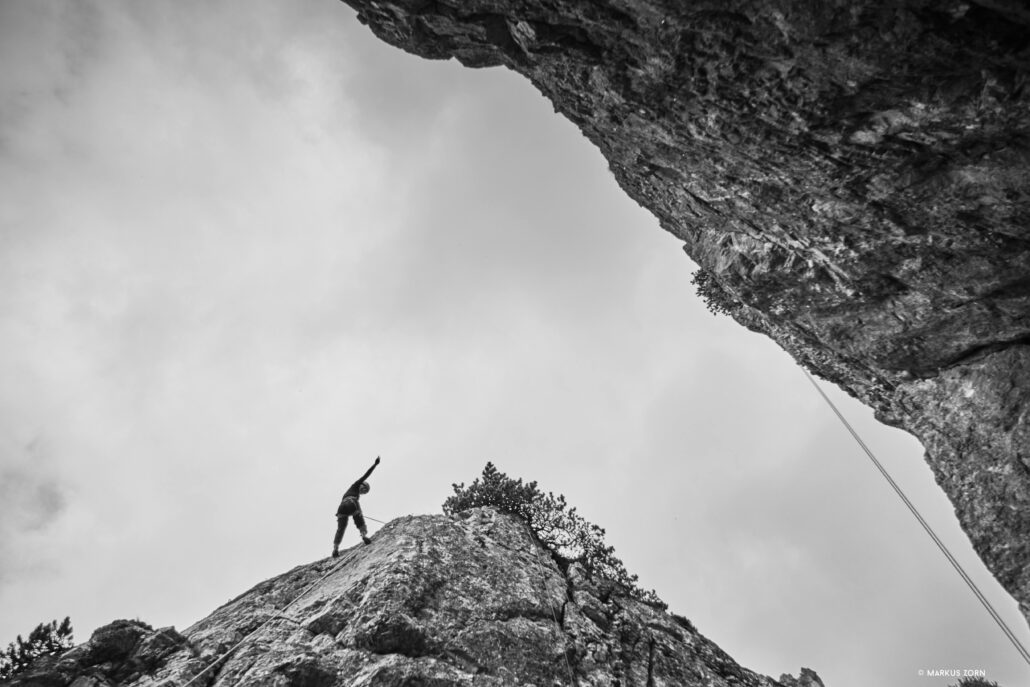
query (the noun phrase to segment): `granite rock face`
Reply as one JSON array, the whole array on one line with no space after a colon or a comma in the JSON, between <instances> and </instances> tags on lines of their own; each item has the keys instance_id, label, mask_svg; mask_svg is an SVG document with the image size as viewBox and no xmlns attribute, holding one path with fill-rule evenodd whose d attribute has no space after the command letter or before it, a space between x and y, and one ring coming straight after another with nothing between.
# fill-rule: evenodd
<instances>
[{"instance_id":1,"label":"granite rock face","mask_svg":"<svg viewBox=\"0 0 1030 687\"><path fill-rule=\"evenodd\" d=\"M801 364L873 407L882 421L908 430L923 442L928 461L981 558L1030 615L1030 267L1030 10L1019 0L625 0L345 0L380 39L432 60L454 57L469 67L504 66L524 75L601 150L620 186L674 234L697 264L709 300L746 327L772 337Z\"/></svg>"},{"instance_id":2,"label":"granite rock face","mask_svg":"<svg viewBox=\"0 0 1030 687\"><path fill-rule=\"evenodd\" d=\"M317 561L260 584L178 635L172 628L154 631L138 622L118 621L97 631L89 641L11 682L11 686L94 687L119 685L183 687L187 682L205 687L355 687L560 685L640 687L823 687L815 673L805 668L797 679L785 674L777 681L741 667L684 619L632 599L612 584L588 580L577 567L562 571L521 520L482 507L453 516L416 516L395 520L378 532L372 545L345 550L340 558Z\"/></svg>"}]
</instances>

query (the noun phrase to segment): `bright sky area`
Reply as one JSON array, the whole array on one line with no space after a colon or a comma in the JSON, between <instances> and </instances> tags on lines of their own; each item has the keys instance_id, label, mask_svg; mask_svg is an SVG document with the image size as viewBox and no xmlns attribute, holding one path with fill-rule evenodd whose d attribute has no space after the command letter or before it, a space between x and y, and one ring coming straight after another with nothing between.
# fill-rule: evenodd
<instances>
[{"instance_id":1,"label":"bright sky area","mask_svg":"<svg viewBox=\"0 0 1030 687\"><path fill-rule=\"evenodd\" d=\"M340 493L381 454L364 511L380 521L411 513L438 513L454 482L470 482L490 459L502 470L560 494L602 528L631 572L746 667L773 676L811 666L830 687L938 687L956 680L918 676L919 669L978 669L1007 687L1028 683L1027 667L805 380L792 359L769 340L705 310L689 282L694 267L675 240L618 188L599 153L524 80L510 72L423 61L381 43L339 2L4 0L0 10L0 644L44 621L71 615L80 642L98 626L122 616L182 629L264 578L329 554ZM828 390L1026 643L1030 637L1021 615L976 558L910 435L877 424L866 407Z\"/></svg>"}]
</instances>

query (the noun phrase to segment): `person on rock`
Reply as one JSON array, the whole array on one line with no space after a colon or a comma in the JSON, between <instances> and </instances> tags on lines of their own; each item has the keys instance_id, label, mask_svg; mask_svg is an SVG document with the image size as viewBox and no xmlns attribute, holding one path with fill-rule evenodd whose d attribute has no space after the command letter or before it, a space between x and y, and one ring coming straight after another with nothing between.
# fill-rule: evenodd
<instances>
[{"instance_id":1,"label":"person on rock","mask_svg":"<svg viewBox=\"0 0 1030 687\"><path fill-rule=\"evenodd\" d=\"M360 495L368 493L370 486L366 480L380 462L378 455L373 465L356 481L351 485L342 498L336 514L338 524L333 544L332 554L334 558L339 556L339 546L347 526L348 518L353 517L354 522L361 534L363 542L367 545L371 543L359 502Z\"/></svg>"}]
</instances>

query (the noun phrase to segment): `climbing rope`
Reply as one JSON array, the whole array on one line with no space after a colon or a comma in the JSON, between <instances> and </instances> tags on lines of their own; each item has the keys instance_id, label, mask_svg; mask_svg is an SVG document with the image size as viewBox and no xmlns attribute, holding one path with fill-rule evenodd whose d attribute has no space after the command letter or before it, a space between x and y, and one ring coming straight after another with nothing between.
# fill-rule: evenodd
<instances>
[{"instance_id":1,"label":"climbing rope","mask_svg":"<svg viewBox=\"0 0 1030 687\"><path fill-rule=\"evenodd\" d=\"M330 570L305 588L298 594L285 606L277 611L267 620L245 636L183 685L182 687L187 687L207 672L219 664L233 652L254 636L277 620L292 620L284 615L286 611L310 591L338 570L343 563L347 561L349 558L342 558L331 566ZM381 521L366 515L365 518L381 524L387 524Z\"/></svg>"},{"instance_id":2,"label":"climbing rope","mask_svg":"<svg viewBox=\"0 0 1030 687\"><path fill-rule=\"evenodd\" d=\"M333 565L328 572L310 584L298 594L285 606L277 611L267 620L245 636L183 685L182 687L187 687L220 663L234 651L254 636L277 620L290 619L283 614L292 606L316 586L336 572L346 559L342 559Z\"/></svg>"},{"instance_id":3,"label":"climbing rope","mask_svg":"<svg viewBox=\"0 0 1030 687\"><path fill-rule=\"evenodd\" d=\"M555 614L553 607L547 604L552 616L554 623L562 637L562 654L569 676L569 685L574 686L578 684L575 679L565 646L566 640L564 631ZM546 604L546 595L547 591L546 584L546 578L544 575L545 564L541 564L541 573L542 589L544 593L544 601ZM536 552L535 555L540 561L540 551L539 547L533 546Z\"/></svg>"},{"instance_id":4,"label":"climbing rope","mask_svg":"<svg viewBox=\"0 0 1030 687\"><path fill-rule=\"evenodd\" d=\"M1030 666L1030 652L1026 649L986 597L910 500L832 401L808 372L802 368L803 373L833 411L875 466L953 567L1016 649L1025 662Z\"/></svg>"}]
</instances>

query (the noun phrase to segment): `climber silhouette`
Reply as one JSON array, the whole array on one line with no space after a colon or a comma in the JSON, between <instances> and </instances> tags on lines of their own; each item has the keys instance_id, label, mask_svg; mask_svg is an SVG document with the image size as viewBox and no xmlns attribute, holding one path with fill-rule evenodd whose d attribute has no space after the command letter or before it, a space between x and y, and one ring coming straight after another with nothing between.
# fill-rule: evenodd
<instances>
[{"instance_id":1,"label":"climber silhouette","mask_svg":"<svg viewBox=\"0 0 1030 687\"><path fill-rule=\"evenodd\" d=\"M361 534L364 544L372 543L367 534L367 530L359 501L360 495L368 493L370 487L366 480L380 462L378 455L373 465L356 481L350 486L343 496L336 514L338 524L333 544L332 557L339 557L339 546L347 526L348 517L353 517L354 522Z\"/></svg>"}]
</instances>

